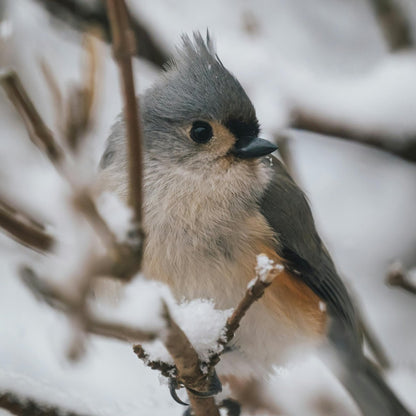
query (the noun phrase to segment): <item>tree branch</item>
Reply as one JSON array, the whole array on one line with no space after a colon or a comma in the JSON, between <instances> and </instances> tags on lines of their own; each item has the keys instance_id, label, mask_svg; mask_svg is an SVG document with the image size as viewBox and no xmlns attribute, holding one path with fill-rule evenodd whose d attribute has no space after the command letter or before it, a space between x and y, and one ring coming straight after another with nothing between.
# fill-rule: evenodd
<instances>
[{"instance_id":1,"label":"tree branch","mask_svg":"<svg viewBox=\"0 0 416 416\"><path fill-rule=\"evenodd\" d=\"M414 43L411 31L410 22L397 0L371 0L370 2L378 20L385 39L391 51L396 51L413 47Z\"/></svg>"},{"instance_id":2,"label":"tree branch","mask_svg":"<svg viewBox=\"0 0 416 416\"><path fill-rule=\"evenodd\" d=\"M79 308L79 301L77 296L71 296L65 293L63 290L48 283L38 277L33 270L28 267L23 267L20 272L22 280L36 298L54 308L68 315L70 315ZM122 324L103 320L95 316L89 311L85 311L83 316L84 330L89 333L132 343L153 341L158 335L156 332L148 331L144 331L140 329Z\"/></svg>"},{"instance_id":3,"label":"tree branch","mask_svg":"<svg viewBox=\"0 0 416 416\"><path fill-rule=\"evenodd\" d=\"M263 296L264 292L271 284L276 277L284 270L285 267L270 260L266 255L262 254L258 256L258 264L256 268L256 277L249 285L243 297L232 314L227 320L226 325L223 332L223 336L217 341L218 345L225 347L234 337L235 333L240 325L241 321L251 306ZM209 366L215 366L219 361L222 353L218 354L214 354L210 359ZM266 267L260 266L260 262L266 263Z\"/></svg>"},{"instance_id":4,"label":"tree branch","mask_svg":"<svg viewBox=\"0 0 416 416\"><path fill-rule=\"evenodd\" d=\"M398 156L403 159L412 162L416 162L416 134L406 137L387 137L386 133L380 131L366 132L361 131L357 128L338 123L323 116L312 114L303 110L298 109L293 112L290 128L299 129L329 136L334 136L341 139L368 145Z\"/></svg>"},{"instance_id":5,"label":"tree branch","mask_svg":"<svg viewBox=\"0 0 416 416\"><path fill-rule=\"evenodd\" d=\"M15 72L11 71L5 73L0 76L0 83L23 120L29 135L33 143L44 152L55 166L59 166L62 161L64 153L60 147L56 142L51 132L42 119L29 97Z\"/></svg>"},{"instance_id":6,"label":"tree branch","mask_svg":"<svg viewBox=\"0 0 416 416\"><path fill-rule=\"evenodd\" d=\"M16 393L6 392L0 392L0 408L2 408L17 416L85 416L63 408L39 403L37 400L22 397Z\"/></svg>"},{"instance_id":7,"label":"tree branch","mask_svg":"<svg viewBox=\"0 0 416 416\"><path fill-rule=\"evenodd\" d=\"M416 284L410 280L408 273L404 269L400 263L396 263L392 265L392 266L386 278L386 282L389 286L393 286L400 287L409 293L416 295Z\"/></svg>"},{"instance_id":8,"label":"tree branch","mask_svg":"<svg viewBox=\"0 0 416 416\"><path fill-rule=\"evenodd\" d=\"M93 6L83 1L69 0L36 0L53 16L65 22L78 30L84 31L92 26L98 26L106 39L110 43L111 35L110 24L107 15L103 6L98 2ZM145 58L160 68L169 61L168 55L151 34L137 19L131 19L130 22L137 47L136 55Z\"/></svg>"},{"instance_id":9,"label":"tree branch","mask_svg":"<svg viewBox=\"0 0 416 416\"><path fill-rule=\"evenodd\" d=\"M4 229L11 237L21 244L38 251L45 252L49 252L52 250L55 243L54 239L50 234L46 232L44 226L37 221L36 221L27 214L20 210L18 210L7 203L0 196L0 228Z\"/></svg>"},{"instance_id":10,"label":"tree branch","mask_svg":"<svg viewBox=\"0 0 416 416\"><path fill-rule=\"evenodd\" d=\"M142 220L143 187L142 183L143 179L143 145L142 130L139 115L138 101L136 97L132 66L132 59L135 49L135 41L132 30L129 25L129 15L124 0L106 0L110 23L113 41L113 54L118 66L122 85L123 96L128 145L128 163L129 185L128 202L134 213L133 224L135 228L135 241L138 245L134 248L138 261L138 269L140 269L143 251L144 235Z\"/></svg>"}]
</instances>

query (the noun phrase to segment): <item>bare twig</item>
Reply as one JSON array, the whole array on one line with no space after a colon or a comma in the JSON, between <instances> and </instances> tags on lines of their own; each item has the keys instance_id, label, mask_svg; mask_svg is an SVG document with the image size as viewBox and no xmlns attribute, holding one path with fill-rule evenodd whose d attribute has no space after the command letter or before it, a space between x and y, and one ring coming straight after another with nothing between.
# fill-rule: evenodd
<instances>
[{"instance_id":1,"label":"bare twig","mask_svg":"<svg viewBox=\"0 0 416 416\"><path fill-rule=\"evenodd\" d=\"M208 390L208 374L202 372L198 355L186 336L172 318L165 304L163 314L166 321L167 334L164 340L164 344L174 360L178 382L186 386L194 413L198 416L220 416L213 398L199 398L191 390L204 392ZM39 278L32 269L26 267L21 270L22 280L37 298L54 308L71 316L80 308L79 296L71 296L59 288ZM117 339L131 343L145 342L152 341L160 335L156 332L146 331L119 323L115 323L103 320L95 316L89 311L85 311L82 318L83 328L88 333ZM172 373L166 373L171 370L167 364L161 364L158 369L168 376L172 376ZM135 351L142 359L146 358L142 348L136 345Z\"/></svg>"},{"instance_id":2,"label":"bare twig","mask_svg":"<svg viewBox=\"0 0 416 416\"><path fill-rule=\"evenodd\" d=\"M110 275L123 280L129 280L139 270L142 253L141 249L142 245L142 241L140 229L136 226L129 232L130 238L126 244L117 244L113 234L99 214L94 201L88 191L78 189L71 177L67 173L64 164L64 153L57 144L52 134L37 111L17 76L13 71L3 76L1 79L2 84L16 108L25 122L26 127L35 145L41 150L45 152L58 171L72 186L75 204L103 240L105 244L112 254L114 262L105 261L100 265L99 269L103 274Z\"/></svg>"},{"instance_id":3,"label":"bare twig","mask_svg":"<svg viewBox=\"0 0 416 416\"><path fill-rule=\"evenodd\" d=\"M55 406L39 403L39 401L23 397L15 393L9 392L0 392L0 408L2 408L17 416L83 416L70 410Z\"/></svg>"},{"instance_id":4,"label":"bare twig","mask_svg":"<svg viewBox=\"0 0 416 416\"><path fill-rule=\"evenodd\" d=\"M309 113L303 110L298 109L293 112L292 121L290 125L291 128L299 129L330 136L334 136L338 138L363 144L378 148L387 152L393 154L411 162L416 162L416 134L406 137L387 137L386 133L381 131L365 132L361 131L357 128L338 123L323 116Z\"/></svg>"},{"instance_id":5,"label":"bare twig","mask_svg":"<svg viewBox=\"0 0 416 416\"><path fill-rule=\"evenodd\" d=\"M264 292L271 284L276 277L284 270L284 266L277 264L268 258L269 265L268 269L264 271L257 267L256 270L256 277L249 285L242 299L232 314L227 320L222 336L217 340L217 344L222 347L221 352L212 355L207 365L209 369L214 367L219 362L227 344L231 341L240 325L242 319L253 304L263 296ZM267 260L267 256L262 254L258 258L263 255Z\"/></svg>"},{"instance_id":6,"label":"bare twig","mask_svg":"<svg viewBox=\"0 0 416 416\"><path fill-rule=\"evenodd\" d=\"M82 31L91 26L98 26L104 35L106 40L110 41L111 37L110 24L104 8L100 2L96 2L93 6L82 1L70 0L36 0L40 3L54 16ZM131 19L130 24L132 28L133 35L138 46L136 54L148 60L157 66L162 67L168 60L168 55L151 34L137 19Z\"/></svg>"},{"instance_id":7,"label":"bare twig","mask_svg":"<svg viewBox=\"0 0 416 416\"><path fill-rule=\"evenodd\" d=\"M394 263L392 266L387 276L386 283L391 286L395 286L400 287L411 294L416 295L416 284L409 279L408 273L404 269L399 263Z\"/></svg>"},{"instance_id":8,"label":"bare twig","mask_svg":"<svg viewBox=\"0 0 416 416\"><path fill-rule=\"evenodd\" d=\"M46 303L52 307L66 314L72 314L79 306L79 302L78 297L68 295L63 290L52 285L39 278L32 269L26 267L21 269L21 276L23 281L26 285L38 299ZM158 335L156 332L146 331L119 323L109 322L101 319L95 316L90 311L86 312L83 320L86 331L93 334L117 339L131 343L146 342L154 340Z\"/></svg>"},{"instance_id":9,"label":"bare twig","mask_svg":"<svg viewBox=\"0 0 416 416\"><path fill-rule=\"evenodd\" d=\"M53 248L55 242L53 237L45 231L44 226L30 217L29 215L20 210L18 210L0 198L0 228L4 229L9 235L20 243L32 249L44 252L50 252Z\"/></svg>"},{"instance_id":10,"label":"bare twig","mask_svg":"<svg viewBox=\"0 0 416 416\"><path fill-rule=\"evenodd\" d=\"M129 26L129 15L124 0L107 0L107 5L113 40L113 54L119 68L125 108L124 107L127 134L129 159L128 163L129 175L129 203L133 210L137 223L141 225L142 219L142 162L143 158L142 143L142 138L140 120L138 116L138 102L136 98L132 66L132 59L135 49L134 37L131 29Z\"/></svg>"},{"instance_id":11,"label":"bare twig","mask_svg":"<svg viewBox=\"0 0 416 416\"><path fill-rule=\"evenodd\" d=\"M143 192L142 188L143 174L143 145L142 132L139 114L138 102L136 97L132 66L132 59L135 49L135 41L132 30L129 25L129 14L124 0L106 0L110 23L111 23L113 54L119 68L122 86L128 146L128 169L129 185L128 202L133 211L133 226L134 240L131 241L131 247L137 259L137 268L140 269L143 252L144 236L142 221L142 214Z\"/></svg>"},{"instance_id":12,"label":"bare twig","mask_svg":"<svg viewBox=\"0 0 416 416\"><path fill-rule=\"evenodd\" d=\"M96 100L98 71L99 65L98 41L94 40L91 34L85 34L83 41L85 59L86 63L83 69L83 79L81 83L70 88L67 103L67 108L66 115L63 114L61 118L64 137L69 149L73 152L77 152L83 139L90 130L93 125L93 105Z\"/></svg>"},{"instance_id":13,"label":"bare twig","mask_svg":"<svg viewBox=\"0 0 416 416\"><path fill-rule=\"evenodd\" d=\"M55 166L60 165L63 157L63 152L56 142L51 132L44 122L27 94L15 72L11 71L0 76L0 81L10 100L12 102L24 121L26 128L33 143L44 152Z\"/></svg>"},{"instance_id":14,"label":"bare twig","mask_svg":"<svg viewBox=\"0 0 416 416\"><path fill-rule=\"evenodd\" d=\"M219 341L219 343L225 345L230 342L233 338L237 329L239 328L241 321L251 306L262 297L266 288L270 286L273 281L283 270L283 265L273 263L269 269L265 272L264 276L261 275L262 271L257 270L256 278L248 287L242 299L233 313L227 320L224 336Z\"/></svg>"},{"instance_id":15,"label":"bare twig","mask_svg":"<svg viewBox=\"0 0 416 416\"><path fill-rule=\"evenodd\" d=\"M397 0L371 0L370 2L373 8L388 46L391 51L395 51L413 47L414 43L412 36L410 22Z\"/></svg>"}]
</instances>

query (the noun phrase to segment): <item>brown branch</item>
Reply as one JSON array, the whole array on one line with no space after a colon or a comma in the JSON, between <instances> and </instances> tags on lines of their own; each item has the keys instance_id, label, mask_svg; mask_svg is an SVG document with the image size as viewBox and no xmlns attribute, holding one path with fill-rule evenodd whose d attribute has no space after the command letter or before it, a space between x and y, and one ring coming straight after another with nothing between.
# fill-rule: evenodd
<instances>
[{"instance_id":1,"label":"brown branch","mask_svg":"<svg viewBox=\"0 0 416 416\"><path fill-rule=\"evenodd\" d=\"M28 132L33 142L41 151L45 152L58 171L69 183L72 187L75 204L97 233L103 240L113 257L113 262L103 261L99 268L102 274L109 275L126 281L131 279L140 268L141 262L143 241L141 228L134 223L129 233L129 240L123 244L116 243L113 234L98 212L94 201L88 191L78 189L71 178L67 173L64 164L64 153L57 144L52 134L37 111L16 74L12 71L1 77L1 82L9 97L24 121Z\"/></svg>"},{"instance_id":2,"label":"brown branch","mask_svg":"<svg viewBox=\"0 0 416 416\"><path fill-rule=\"evenodd\" d=\"M164 377L169 378L173 377L177 375L177 371L176 366L162 361L155 361L151 360L149 356L146 352L141 345L138 344L133 346L133 350L136 355L151 369L159 371Z\"/></svg>"},{"instance_id":3,"label":"brown branch","mask_svg":"<svg viewBox=\"0 0 416 416\"><path fill-rule=\"evenodd\" d=\"M177 382L186 387L191 406L196 415L215 416L219 414L213 398L202 398L195 395L192 391L205 392L210 390L207 384L215 373L215 367L225 349L224 347L232 340L244 316L252 305L263 296L264 292L278 274L282 272L284 267L269 260L269 265L266 269L256 268L256 278L248 287L242 299L232 314L228 319L221 337L217 341L217 345L223 348L221 352L213 354L208 363L202 363L193 347L181 329L172 319L167 308L165 308L165 317L167 324L168 332L164 342L175 363L174 369L169 364L156 361L150 361L149 357L139 344L134 347L135 353L151 368L158 370L168 378L176 377ZM206 371L200 371L203 365Z\"/></svg>"},{"instance_id":4,"label":"brown branch","mask_svg":"<svg viewBox=\"0 0 416 416\"><path fill-rule=\"evenodd\" d=\"M69 0L36 0L40 3L55 17L63 21L77 29L83 31L92 26L99 27L105 38L109 42L111 38L110 24L107 15L103 6L98 2L93 6L83 1ZM145 58L157 66L161 67L168 62L168 55L148 30L136 19L130 19L130 25L138 48L135 55Z\"/></svg>"},{"instance_id":5,"label":"brown branch","mask_svg":"<svg viewBox=\"0 0 416 416\"><path fill-rule=\"evenodd\" d=\"M7 203L0 197L0 227L4 230L14 239L21 244L38 251L45 252L49 252L52 250L55 243L54 238L46 232L44 226L32 218L21 210L18 210Z\"/></svg>"},{"instance_id":6,"label":"brown branch","mask_svg":"<svg viewBox=\"0 0 416 416\"><path fill-rule=\"evenodd\" d=\"M410 280L407 272L403 268L400 264L394 264L388 274L386 279L386 283L390 286L400 287L409 293L416 295L416 284Z\"/></svg>"},{"instance_id":7,"label":"brown branch","mask_svg":"<svg viewBox=\"0 0 416 416\"><path fill-rule=\"evenodd\" d=\"M129 25L129 14L124 0L106 0L112 35L113 54L119 68L123 94L128 146L128 171L129 183L128 202L133 211L133 226L135 227L130 245L138 258L137 267L139 271L143 253L144 235L142 224L143 182L143 144L141 124L139 116L139 112L138 101L136 97L132 66L132 59L135 49L135 41L132 30Z\"/></svg>"},{"instance_id":8,"label":"brown branch","mask_svg":"<svg viewBox=\"0 0 416 416\"><path fill-rule=\"evenodd\" d=\"M391 51L395 51L413 47L414 43L411 30L410 21L397 0L371 0L370 2L378 20L385 39Z\"/></svg>"},{"instance_id":9,"label":"brown branch","mask_svg":"<svg viewBox=\"0 0 416 416\"><path fill-rule=\"evenodd\" d=\"M134 37L131 29L129 26L129 15L124 0L107 0L107 6L113 38L113 54L118 66L122 85L126 126L128 143L128 152L129 158L128 162L129 176L129 203L133 210L137 223L141 225L142 219L142 167L143 161L142 138L138 104L136 97L132 66L132 58L135 50Z\"/></svg>"},{"instance_id":10,"label":"brown branch","mask_svg":"<svg viewBox=\"0 0 416 416\"><path fill-rule=\"evenodd\" d=\"M201 369L201 363L197 353L184 333L181 329L171 317L167 307L165 305L165 311L164 315L167 323L168 331L164 343L167 349L174 360L177 371L177 381L186 387L188 396L194 416L220 416L220 414L213 397L202 398L195 395L192 391L204 392L209 391L209 377L212 373L203 373Z\"/></svg>"},{"instance_id":11,"label":"brown branch","mask_svg":"<svg viewBox=\"0 0 416 416\"><path fill-rule=\"evenodd\" d=\"M69 315L79 308L79 302L78 297L66 294L62 289L55 287L51 284L46 282L38 277L33 270L28 267L23 267L20 272L22 280L38 300L46 303L55 309ZM91 311L87 311L84 316L83 320L85 329L89 333L106 337L113 338L131 343L146 342L154 340L159 335L155 332L149 331L144 331L139 328L132 327L124 324L111 322L103 320L93 315Z\"/></svg>"},{"instance_id":12,"label":"brown branch","mask_svg":"<svg viewBox=\"0 0 416 416\"><path fill-rule=\"evenodd\" d=\"M297 109L293 113L290 125L291 128L304 130L329 136L334 136L341 139L359 143L374 147L400 157L405 160L412 162L416 162L416 134L405 137L392 137L381 131L364 132L359 129L336 122L324 116L313 114L303 110Z\"/></svg>"},{"instance_id":13,"label":"brown branch","mask_svg":"<svg viewBox=\"0 0 416 416\"><path fill-rule=\"evenodd\" d=\"M55 166L60 165L63 157L63 152L56 142L51 132L42 119L29 97L15 72L11 71L4 74L0 77L0 83L18 112L21 116L24 122L30 138L31 138L32 142L44 152Z\"/></svg>"},{"instance_id":14,"label":"brown branch","mask_svg":"<svg viewBox=\"0 0 416 416\"><path fill-rule=\"evenodd\" d=\"M164 344L174 360L178 382L186 386L193 410L196 416L220 416L213 398L199 398L190 389L202 392L209 391L208 380L208 374L202 372L199 358L195 350L184 333L171 317L165 304L163 316L166 322L167 335L164 339ZM22 280L35 296L52 307L70 316L79 309L79 298L66 294L62 289L58 288L38 277L31 268L25 267L21 271ZM84 311L82 322L86 332L93 334L117 339L131 343L146 342L151 341L158 337L157 332L146 331L119 323L108 322L92 315L91 311ZM135 350L142 359L145 358L142 348L136 345ZM160 366L159 370L169 368L167 364Z\"/></svg>"},{"instance_id":15,"label":"brown branch","mask_svg":"<svg viewBox=\"0 0 416 416\"><path fill-rule=\"evenodd\" d=\"M80 414L70 410L47 404L39 403L39 401L33 399L25 398L15 393L7 392L0 392L0 408L2 408L17 416L82 416Z\"/></svg>"},{"instance_id":16,"label":"brown branch","mask_svg":"<svg viewBox=\"0 0 416 416\"><path fill-rule=\"evenodd\" d=\"M219 339L219 344L227 345L231 341L240 325L242 319L252 305L262 297L266 288L270 286L274 279L284 270L282 265L273 263L272 267L266 272L265 276L261 276L261 271L257 270L256 278L248 287L242 299L232 314L227 321L223 337Z\"/></svg>"}]
</instances>

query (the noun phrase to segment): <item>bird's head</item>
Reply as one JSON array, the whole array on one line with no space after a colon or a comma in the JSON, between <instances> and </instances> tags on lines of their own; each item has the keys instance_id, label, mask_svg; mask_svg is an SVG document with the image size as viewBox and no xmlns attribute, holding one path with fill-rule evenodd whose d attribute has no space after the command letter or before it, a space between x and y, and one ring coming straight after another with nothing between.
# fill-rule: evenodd
<instances>
[{"instance_id":1,"label":"bird's head","mask_svg":"<svg viewBox=\"0 0 416 416\"><path fill-rule=\"evenodd\" d=\"M143 98L143 116L147 150L158 157L165 157L184 166L201 168L201 163L211 164L215 161L226 167L237 161L255 159L273 152L277 148L274 144L259 138L259 126L254 107L239 82L224 66L215 53L208 35L206 41L197 32L192 40L185 35L176 56L160 80L148 90Z\"/></svg>"}]
</instances>

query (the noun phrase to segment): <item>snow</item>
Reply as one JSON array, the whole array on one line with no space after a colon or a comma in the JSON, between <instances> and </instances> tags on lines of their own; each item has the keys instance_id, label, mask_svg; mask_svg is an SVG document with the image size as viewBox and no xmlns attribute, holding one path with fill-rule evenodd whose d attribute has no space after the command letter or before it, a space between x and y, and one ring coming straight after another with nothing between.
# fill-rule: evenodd
<instances>
[{"instance_id":1,"label":"snow","mask_svg":"<svg viewBox=\"0 0 416 416\"><path fill-rule=\"evenodd\" d=\"M166 48L171 52L183 32L209 27L223 62L239 79L254 102L262 128L262 136L271 138L288 124L292 107L299 106L316 114L327 114L333 121L359 127L367 131L382 130L396 138L416 130L415 52L388 53L366 2L358 1L259 0L254 7L248 0L212 1L206 4L188 0L155 0L151 2L129 2L134 11L148 26ZM0 92L0 117L2 148L0 155L0 191L43 221L50 223L52 232L62 241L54 255L41 256L21 247L0 232L0 390L11 390L80 412L104 415L181 415L184 409L172 401L165 385L161 385L157 373L145 367L125 343L90 336L85 357L78 363L68 363L64 355L71 336L71 329L66 318L36 301L18 279L16 271L19 264L35 264L40 275L62 284L68 284L72 276L77 275L91 252L100 248L89 227L68 208L69 189L41 154L33 148L14 110ZM393 364L387 376L394 389L412 410L416 412L416 337L414 328L415 296L383 285L390 264L397 259L414 275L416 223L413 218L416 199L416 166L377 150L319 135L285 130L288 135L295 176L304 189L311 204L319 230L341 274L350 287ZM64 90L79 77L82 53L78 35L58 22L52 24L38 4L30 0L9 0L0 4L0 68L15 67L48 124L55 127L55 114L50 95L37 63L41 55L49 62ZM218 311L210 300L184 302L176 306L166 288L149 286L143 278L137 278L120 293L121 303L96 306L105 316L145 328L163 330L160 314L161 298L168 303L173 315L204 357L212 347L230 311ZM268 384L269 396L287 415L322 415L315 398L323 395L345 415L358 415L355 406L335 379L317 359L308 357L277 371ZM117 73L108 47L103 47L102 86L96 111L97 124L86 151L88 158L83 160L82 175L91 175L97 165L111 124L121 107ZM118 205L118 201L106 201L112 228L121 238L128 223L128 214ZM140 60L135 63L136 84L142 92L158 76L155 67ZM249 11L258 29L251 35L245 31L243 17ZM415 2L402 0L402 4L416 28ZM154 354L168 358L163 351L152 350ZM114 208L120 216L110 215Z\"/></svg>"},{"instance_id":2,"label":"snow","mask_svg":"<svg viewBox=\"0 0 416 416\"><path fill-rule=\"evenodd\" d=\"M118 242L125 242L127 239L127 235L132 226L133 214L132 210L114 194L109 192L104 192L98 197L97 206L99 212L111 229L116 237ZM117 216L113 214L117 212Z\"/></svg>"},{"instance_id":3,"label":"snow","mask_svg":"<svg viewBox=\"0 0 416 416\"><path fill-rule=\"evenodd\" d=\"M257 256L257 260L256 271L258 278L262 281L269 284L276 274L282 272L284 268L283 265L277 264L266 255L265 254L261 254ZM248 286L250 288L254 282L252 280Z\"/></svg>"},{"instance_id":4,"label":"snow","mask_svg":"<svg viewBox=\"0 0 416 416\"><path fill-rule=\"evenodd\" d=\"M200 299L189 301L185 301L176 306L174 303L170 302L169 307L170 312L175 321L182 329L192 344L203 362L207 362L211 355L221 351L223 348L216 343L222 337L227 318L231 315L232 310L221 310L215 309L215 305L212 300ZM173 363L172 359L162 343L158 340L150 344L144 344L145 351L148 353L150 361L161 361Z\"/></svg>"}]
</instances>

